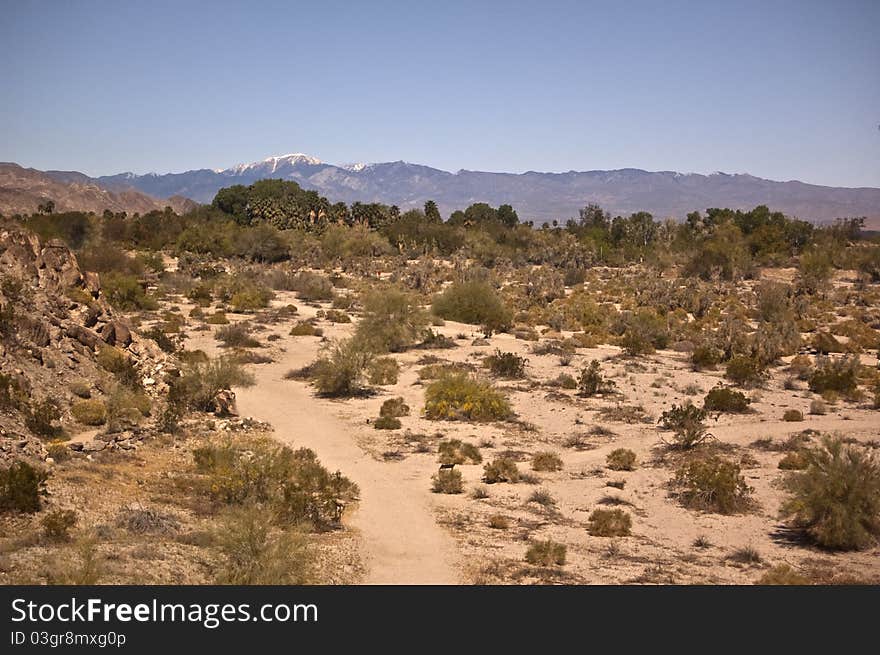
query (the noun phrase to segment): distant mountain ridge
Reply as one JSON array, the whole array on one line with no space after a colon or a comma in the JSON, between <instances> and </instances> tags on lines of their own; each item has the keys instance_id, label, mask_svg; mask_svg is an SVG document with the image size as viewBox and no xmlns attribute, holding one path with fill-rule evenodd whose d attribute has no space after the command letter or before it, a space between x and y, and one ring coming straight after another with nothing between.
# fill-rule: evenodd
<instances>
[{"instance_id":1,"label":"distant mountain ridge","mask_svg":"<svg viewBox=\"0 0 880 655\"><path fill-rule=\"evenodd\" d=\"M572 171L560 173L527 172L520 174L461 170L455 173L402 161L368 164L333 165L299 152L223 169L201 169L175 173L137 175L128 173L84 179L112 191L134 188L155 198L184 197L208 204L220 188L236 184L247 185L264 178L292 179L305 188L315 189L332 201L396 203L403 210L422 206L427 199L435 200L444 215L477 202L513 205L521 219L539 222L572 218L585 204L596 203L616 215L645 210L660 218L671 216L682 218L689 212L714 207L749 209L761 204L799 218L823 223L838 217L861 216L880 219L880 188L843 188L812 185L797 181L778 182L744 174L713 173L709 175L635 169ZM81 181L77 173L50 171L46 174L62 182Z\"/></svg>"},{"instance_id":2,"label":"distant mountain ridge","mask_svg":"<svg viewBox=\"0 0 880 655\"><path fill-rule=\"evenodd\" d=\"M23 167L13 163L0 163L0 213L5 215L28 214L38 211L38 206L52 200L56 212L81 211L100 213L107 209L113 212L144 213L155 210L163 210L167 205L179 212L188 211L197 206L192 200L179 196L157 199L129 185L118 185L112 190L94 179L76 171L53 171L45 172Z\"/></svg>"}]
</instances>

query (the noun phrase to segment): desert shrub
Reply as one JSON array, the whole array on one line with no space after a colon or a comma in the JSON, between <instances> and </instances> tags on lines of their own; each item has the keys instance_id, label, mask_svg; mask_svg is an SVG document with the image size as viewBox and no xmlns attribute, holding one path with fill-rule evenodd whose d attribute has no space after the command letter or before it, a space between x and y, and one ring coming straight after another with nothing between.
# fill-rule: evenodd
<instances>
[{"instance_id":1,"label":"desert shrub","mask_svg":"<svg viewBox=\"0 0 880 655\"><path fill-rule=\"evenodd\" d=\"M313 582L315 577L315 556L305 536L296 530L283 531L274 527L269 513L256 507L236 508L226 513L216 534L216 541L223 560L216 573L216 580L219 584L242 585L258 585L275 584L298 585Z\"/></svg>"},{"instance_id":2,"label":"desert shrub","mask_svg":"<svg viewBox=\"0 0 880 655\"><path fill-rule=\"evenodd\" d=\"M625 471L631 471L636 469L636 455L634 451L627 449L619 448L612 451L607 455L606 460L607 467L612 470Z\"/></svg>"},{"instance_id":3,"label":"desert shrub","mask_svg":"<svg viewBox=\"0 0 880 655\"><path fill-rule=\"evenodd\" d=\"M550 386L558 387L571 390L577 388L578 384L574 377L566 373L562 373L554 379L546 383Z\"/></svg>"},{"instance_id":4,"label":"desert shrub","mask_svg":"<svg viewBox=\"0 0 880 655\"><path fill-rule=\"evenodd\" d=\"M500 457L488 463L484 466L484 474L483 478L484 482L490 484L506 482L511 483L517 483L520 479L520 474L516 462L512 459L505 457Z\"/></svg>"},{"instance_id":5,"label":"desert shrub","mask_svg":"<svg viewBox=\"0 0 880 655\"><path fill-rule=\"evenodd\" d=\"M402 424L399 418L391 416L380 416L374 421L373 425L375 429L386 430L392 430L401 428Z\"/></svg>"},{"instance_id":6,"label":"desert shrub","mask_svg":"<svg viewBox=\"0 0 880 655\"><path fill-rule=\"evenodd\" d=\"M373 360L367 367L367 376L370 384L379 385L393 385L397 383L399 372L399 366L396 360L391 357L381 357Z\"/></svg>"},{"instance_id":7,"label":"desert shrub","mask_svg":"<svg viewBox=\"0 0 880 655\"><path fill-rule=\"evenodd\" d=\"M325 347L321 355L313 365L313 382L320 394L333 397L343 397L356 395L364 391L364 381L365 373L372 362L373 356L372 352L365 350L361 344L353 339L333 342Z\"/></svg>"},{"instance_id":8,"label":"desert shrub","mask_svg":"<svg viewBox=\"0 0 880 655\"><path fill-rule=\"evenodd\" d=\"M173 353L176 351L177 347L173 339L164 331L158 327L155 327L142 333L142 336L154 340L163 352L169 353Z\"/></svg>"},{"instance_id":9,"label":"desert shrub","mask_svg":"<svg viewBox=\"0 0 880 655\"><path fill-rule=\"evenodd\" d=\"M48 444L47 448L47 453L49 458L56 462L63 462L71 459L71 452L67 445L64 442L59 441Z\"/></svg>"},{"instance_id":10,"label":"desert shrub","mask_svg":"<svg viewBox=\"0 0 880 655\"><path fill-rule=\"evenodd\" d=\"M786 483L791 496L782 506L782 515L792 519L794 525L802 530L821 547L838 550L850 550L871 547L880 533L880 466L873 454L864 449L845 444L841 438L824 437L821 446L803 451L808 463L804 472L791 474Z\"/></svg>"},{"instance_id":11,"label":"desert shrub","mask_svg":"<svg viewBox=\"0 0 880 655\"><path fill-rule=\"evenodd\" d=\"M457 439L448 439L439 443L438 449L439 455L439 461L443 464L478 464L482 462L482 457L477 446Z\"/></svg>"},{"instance_id":12,"label":"desert shrub","mask_svg":"<svg viewBox=\"0 0 880 655\"><path fill-rule=\"evenodd\" d=\"M391 417L396 418L410 415L410 408L404 401L403 397L397 397L385 400L380 409L380 417Z\"/></svg>"},{"instance_id":13,"label":"desert shrub","mask_svg":"<svg viewBox=\"0 0 880 655\"><path fill-rule=\"evenodd\" d=\"M219 310L214 313L205 319L206 323L213 325L225 325L229 323L229 321L224 311Z\"/></svg>"},{"instance_id":14,"label":"desert shrub","mask_svg":"<svg viewBox=\"0 0 880 655\"><path fill-rule=\"evenodd\" d=\"M307 321L301 321L291 329L289 333L292 336L322 336L322 331Z\"/></svg>"},{"instance_id":15,"label":"desert shrub","mask_svg":"<svg viewBox=\"0 0 880 655\"><path fill-rule=\"evenodd\" d=\"M504 378L511 379L518 379L526 377L525 368L528 360L511 352L503 352L498 349L492 354L483 359L483 366L489 369L493 375Z\"/></svg>"},{"instance_id":16,"label":"desert shrub","mask_svg":"<svg viewBox=\"0 0 880 655\"><path fill-rule=\"evenodd\" d=\"M407 293L396 289L386 289L367 294L363 301L364 308L363 315L357 327L356 338L367 344L376 352L399 352L419 341L428 325L428 315L423 311L414 297Z\"/></svg>"},{"instance_id":17,"label":"desert shrub","mask_svg":"<svg viewBox=\"0 0 880 655\"><path fill-rule=\"evenodd\" d=\"M108 432L116 432L139 424L142 418L150 414L152 404L149 397L141 391L132 390L121 385L116 385L108 395L106 403L106 423Z\"/></svg>"},{"instance_id":18,"label":"desert shrub","mask_svg":"<svg viewBox=\"0 0 880 655\"><path fill-rule=\"evenodd\" d=\"M640 310L635 313L622 316L622 323L623 333L620 339L620 345L626 354L633 356L653 353L658 348L665 348L668 342L669 336L665 319L651 310Z\"/></svg>"},{"instance_id":19,"label":"desert shrub","mask_svg":"<svg viewBox=\"0 0 880 655\"><path fill-rule=\"evenodd\" d=\"M432 475L432 491L436 493L453 494L458 494L463 492L463 484L461 472L454 469L443 469Z\"/></svg>"},{"instance_id":20,"label":"desert shrub","mask_svg":"<svg viewBox=\"0 0 880 655\"><path fill-rule=\"evenodd\" d=\"M62 510L58 509L47 513L41 521L44 536L50 541L55 542L65 542L70 540L70 529L76 525L77 521L77 516L75 511L71 510Z\"/></svg>"},{"instance_id":21,"label":"desert shrub","mask_svg":"<svg viewBox=\"0 0 880 655\"><path fill-rule=\"evenodd\" d=\"M716 386L708 392L704 399L704 410L711 411L737 413L747 412L750 401L743 393L727 388L720 386Z\"/></svg>"},{"instance_id":22,"label":"desert shrub","mask_svg":"<svg viewBox=\"0 0 880 655\"><path fill-rule=\"evenodd\" d=\"M198 283L191 288L186 294L187 298L195 303L200 307L206 307L210 305L213 299L212 285L205 283Z\"/></svg>"},{"instance_id":23,"label":"desert shrub","mask_svg":"<svg viewBox=\"0 0 880 655\"><path fill-rule=\"evenodd\" d=\"M542 451L534 454L531 463L532 469L536 471L551 472L563 469L563 463L559 455L551 451Z\"/></svg>"},{"instance_id":24,"label":"desert shrub","mask_svg":"<svg viewBox=\"0 0 880 655\"><path fill-rule=\"evenodd\" d=\"M217 340L222 342L222 347L253 348L258 347L262 344L250 335L249 325L242 323L227 325L218 329L214 335Z\"/></svg>"},{"instance_id":25,"label":"desert shrub","mask_svg":"<svg viewBox=\"0 0 880 655\"><path fill-rule=\"evenodd\" d=\"M430 419L483 421L504 420L513 415L510 405L503 393L495 389L487 382L470 376L465 373L446 373L430 384L425 391L425 416Z\"/></svg>"},{"instance_id":26,"label":"desert shrub","mask_svg":"<svg viewBox=\"0 0 880 655\"><path fill-rule=\"evenodd\" d=\"M330 309L325 312L324 317L328 322L335 323L342 323L344 324L351 323L351 318L348 314L343 311L338 310L334 309Z\"/></svg>"},{"instance_id":27,"label":"desert shrub","mask_svg":"<svg viewBox=\"0 0 880 655\"><path fill-rule=\"evenodd\" d=\"M703 344L695 347L691 355L692 368L696 371L707 369L714 369L721 361L722 353L718 349L711 345Z\"/></svg>"},{"instance_id":28,"label":"desert shrub","mask_svg":"<svg viewBox=\"0 0 880 655\"><path fill-rule=\"evenodd\" d=\"M144 287L136 276L123 273L111 272L101 276L101 289L108 302L115 308L123 311L154 310L158 308L158 302L147 294Z\"/></svg>"},{"instance_id":29,"label":"desert shrub","mask_svg":"<svg viewBox=\"0 0 880 655\"><path fill-rule=\"evenodd\" d=\"M444 319L483 326L488 333L504 331L510 328L512 321L512 312L504 303L493 287L489 283L478 281L456 282L433 300L432 312Z\"/></svg>"},{"instance_id":30,"label":"desert shrub","mask_svg":"<svg viewBox=\"0 0 880 655\"><path fill-rule=\"evenodd\" d=\"M613 381L608 379L602 374L600 364L597 360L592 360L589 365L581 371L578 381L578 390L580 395L589 397L599 394L612 393L616 385Z\"/></svg>"},{"instance_id":31,"label":"desert shrub","mask_svg":"<svg viewBox=\"0 0 880 655\"><path fill-rule=\"evenodd\" d=\"M826 404L823 400L819 399L815 399L811 401L810 406L809 413L813 415L822 415L826 414L827 410Z\"/></svg>"},{"instance_id":32,"label":"desert shrub","mask_svg":"<svg viewBox=\"0 0 880 655\"><path fill-rule=\"evenodd\" d=\"M752 491L741 474L739 464L716 456L695 459L684 464L677 470L674 482L680 488L679 499L685 507L705 510L725 514L732 514L745 509L749 506L749 497Z\"/></svg>"},{"instance_id":33,"label":"desert shrub","mask_svg":"<svg viewBox=\"0 0 880 655\"><path fill-rule=\"evenodd\" d=\"M229 300L229 302L235 312L242 313L252 312L269 306L269 302L275 297L273 291L267 287L256 284L248 284L233 293Z\"/></svg>"},{"instance_id":34,"label":"desert shrub","mask_svg":"<svg viewBox=\"0 0 880 655\"><path fill-rule=\"evenodd\" d=\"M825 355L832 353L841 353L844 349L842 344L831 333L824 331L818 331L813 337L810 344L818 353Z\"/></svg>"},{"instance_id":35,"label":"desert shrub","mask_svg":"<svg viewBox=\"0 0 880 655\"><path fill-rule=\"evenodd\" d=\"M548 509L552 508L556 505L556 501L547 489L537 489L529 495L526 501L528 503L534 503Z\"/></svg>"},{"instance_id":36,"label":"desert shrub","mask_svg":"<svg viewBox=\"0 0 880 655\"><path fill-rule=\"evenodd\" d=\"M799 573L789 565L785 564L781 564L771 568L762 575L755 584L764 586L789 585L804 586L812 584L809 578Z\"/></svg>"},{"instance_id":37,"label":"desert shrub","mask_svg":"<svg viewBox=\"0 0 880 655\"><path fill-rule=\"evenodd\" d=\"M170 380L169 402L179 407L193 409L197 411L212 411L214 399L220 391L230 389L234 386L245 387L254 385L254 378L237 362L227 357L219 357L203 362L196 362L185 367L180 377Z\"/></svg>"},{"instance_id":38,"label":"desert shrub","mask_svg":"<svg viewBox=\"0 0 880 655\"><path fill-rule=\"evenodd\" d=\"M800 380L808 380L813 367L812 359L807 355L796 355L790 362L788 370L793 376Z\"/></svg>"},{"instance_id":39,"label":"desert shrub","mask_svg":"<svg viewBox=\"0 0 880 655\"><path fill-rule=\"evenodd\" d=\"M12 375L8 375L0 372L0 410L5 409L18 409L27 405L28 395L22 385L16 377Z\"/></svg>"},{"instance_id":40,"label":"desert shrub","mask_svg":"<svg viewBox=\"0 0 880 655\"><path fill-rule=\"evenodd\" d=\"M133 389L139 389L142 385L142 381L141 376L133 360L123 351L118 348L108 345L104 345L100 347L97 357L97 364L114 375L114 376L119 383Z\"/></svg>"},{"instance_id":41,"label":"desert shrub","mask_svg":"<svg viewBox=\"0 0 880 655\"><path fill-rule=\"evenodd\" d=\"M564 565L566 560L567 548L564 544L558 543L548 539L547 541L538 541L532 544L525 553L525 560L530 564L543 567L560 566Z\"/></svg>"},{"instance_id":42,"label":"desert shrub","mask_svg":"<svg viewBox=\"0 0 880 655\"><path fill-rule=\"evenodd\" d=\"M506 516L498 514L496 514L489 517L488 526L493 529L501 530L505 530L509 528L510 522Z\"/></svg>"},{"instance_id":43,"label":"desert shrub","mask_svg":"<svg viewBox=\"0 0 880 655\"><path fill-rule=\"evenodd\" d=\"M688 402L680 406L675 405L662 413L659 422L662 427L673 431L674 435L672 446L678 448L686 450L699 445L712 436L708 432L704 422L707 416L706 410L697 407Z\"/></svg>"},{"instance_id":44,"label":"desert shrub","mask_svg":"<svg viewBox=\"0 0 880 655\"><path fill-rule=\"evenodd\" d=\"M422 341L417 346L418 348L427 349L449 349L457 347L455 340L442 334L436 332L430 329L424 331Z\"/></svg>"},{"instance_id":45,"label":"desert shrub","mask_svg":"<svg viewBox=\"0 0 880 655\"><path fill-rule=\"evenodd\" d=\"M305 271L298 274L293 280L291 286L303 300L312 301L331 300L334 296L333 284L326 277L312 272Z\"/></svg>"},{"instance_id":46,"label":"desert shrub","mask_svg":"<svg viewBox=\"0 0 880 655\"><path fill-rule=\"evenodd\" d=\"M60 427L56 423L61 417L61 412L56 401L53 399L47 398L39 401L32 402L25 412L25 426L36 435L43 438L56 438L61 435L62 431Z\"/></svg>"},{"instance_id":47,"label":"desert shrub","mask_svg":"<svg viewBox=\"0 0 880 655\"><path fill-rule=\"evenodd\" d=\"M626 512L618 508L613 509L596 509L589 515L587 531L590 535L600 537L624 537L630 535L632 523L630 515Z\"/></svg>"},{"instance_id":48,"label":"desert shrub","mask_svg":"<svg viewBox=\"0 0 880 655\"><path fill-rule=\"evenodd\" d=\"M799 422L805 420L802 412L798 410L794 409L789 409L784 412L783 417L783 421L790 422Z\"/></svg>"},{"instance_id":49,"label":"desert shrub","mask_svg":"<svg viewBox=\"0 0 880 655\"><path fill-rule=\"evenodd\" d=\"M40 510L42 498L46 493L46 484L49 474L46 470L34 466L24 461L20 460L14 462L8 467L0 470L0 512L13 512L34 513Z\"/></svg>"},{"instance_id":50,"label":"desert shrub","mask_svg":"<svg viewBox=\"0 0 880 655\"><path fill-rule=\"evenodd\" d=\"M781 458L778 464L778 468L782 470L804 470L809 464L809 460L803 449L799 449L787 453Z\"/></svg>"},{"instance_id":51,"label":"desert shrub","mask_svg":"<svg viewBox=\"0 0 880 655\"><path fill-rule=\"evenodd\" d=\"M103 425L107 419L107 409L105 403L99 399L91 399L89 400L82 400L73 404L71 408L71 412L75 420L85 425L94 426Z\"/></svg>"},{"instance_id":52,"label":"desert shrub","mask_svg":"<svg viewBox=\"0 0 880 655\"><path fill-rule=\"evenodd\" d=\"M65 558L53 563L47 571L47 583L51 585L97 585L104 573L100 554L97 547L98 541L94 535L89 535L76 541L73 548L72 557L65 553Z\"/></svg>"},{"instance_id":53,"label":"desert shrub","mask_svg":"<svg viewBox=\"0 0 880 655\"><path fill-rule=\"evenodd\" d=\"M832 391L847 395L856 392L858 381L859 359L856 355L852 357L831 358L821 357L817 358L816 367L810 376L808 382L810 390L816 393L823 393L827 391Z\"/></svg>"},{"instance_id":54,"label":"desert shrub","mask_svg":"<svg viewBox=\"0 0 880 655\"><path fill-rule=\"evenodd\" d=\"M761 385L765 380L767 376L765 368L757 359L743 355L736 355L728 361L725 372L725 376L735 384L745 388L749 388Z\"/></svg>"}]
</instances>

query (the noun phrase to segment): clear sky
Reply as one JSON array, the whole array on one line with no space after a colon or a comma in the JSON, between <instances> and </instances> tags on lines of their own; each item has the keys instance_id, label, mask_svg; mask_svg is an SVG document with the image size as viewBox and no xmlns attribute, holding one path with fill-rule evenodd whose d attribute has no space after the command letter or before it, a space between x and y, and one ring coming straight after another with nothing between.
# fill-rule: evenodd
<instances>
[{"instance_id":1,"label":"clear sky","mask_svg":"<svg viewBox=\"0 0 880 655\"><path fill-rule=\"evenodd\" d=\"M880 0L643 2L489 2L177 1L84 1L0 0L0 159L42 169L73 169L93 175L222 167L300 151L332 163L404 160L450 170L557 171L630 167L688 172L746 172L763 177L842 186L880 186Z\"/></svg>"}]
</instances>

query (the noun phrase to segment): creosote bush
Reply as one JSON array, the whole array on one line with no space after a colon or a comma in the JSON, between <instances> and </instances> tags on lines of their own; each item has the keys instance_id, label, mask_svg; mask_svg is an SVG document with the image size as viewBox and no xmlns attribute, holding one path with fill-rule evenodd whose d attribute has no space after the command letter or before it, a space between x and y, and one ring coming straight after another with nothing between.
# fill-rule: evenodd
<instances>
[{"instance_id":1,"label":"creosote bush","mask_svg":"<svg viewBox=\"0 0 880 655\"><path fill-rule=\"evenodd\" d=\"M808 384L811 391L821 394L830 391L836 392L845 395L850 395L855 392L858 384L859 359L857 356L849 357L833 358L821 357L817 358L816 366L809 378Z\"/></svg>"},{"instance_id":2,"label":"creosote bush","mask_svg":"<svg viewBox=\"0 0 880 655\"><path fill-rule=\"evenodd\" d=\"M185 367L180 377L171 380L169 392L169 402L182 409L186 408L198 411L212 411L214 399L220 391L230 389L234 386L243 387L254 385L254 377L242 368L240 364L229 358L220 357L206 361L198 361Z\"/></svg>"},{"instance_id":3,"label":"creosote bush","mask_svg":"<svg viewBox=\"0 0 880 655\"><path fill-rule=\"evenodd\" d=\"M728 361L725 372L725 376L737 385L746 388L750 388L760 386L767 379L767 373L765 368L757 359L742 355L736 355Z\"/></svg>"},{"instance_id":4,"label":"creosote bush","mask_svg":"<svg viewBox=\"0 0 880 655\"><path fill-rule=\"evenodd\" d=\"M801 529L818 545L832 550L852 550L868 548L875 543L880 533L880 468L875 455L860 447L845 444L842 439L825 436L820 447L804 450L807 467L801 472L791 474L785 483L792 496L783 504L782 515L792 520L794 526Z\"/></svg>"},{"instance_id":5,"label":"creosote bush","mask_svg":"<svg viewBox=\"0 0 880 655\"><path fill-rule=\"evenodd\" d=\"M704 409L708 411L718 412L739 413L743 413L749 410L750 400L742 393L726 387L716 386L707 393L704 400Z\"/></svg>"},{"instance_id":6,"label":"creosote bush","mask_svg":"<svg viewBox=\"0 0 880 655\"><path fill-rule=\"evenodd\" d=\"M636 455L634 451L627 449L619 448L610 452L606 458L607 467L612 470L623 471L631 471L636 469Z\"/></svg>"},{"instance_id":7,"label":"creosote bush","mask_svg":"<svg viewBox=\"0 0 880 655\"><path fill-rule=\"evenodd\" d=\"M674 435L672 446L680 449L687 450L698 446L711 436L708 432L704 422L707 416L706 410L697 407L688 402L680 406L675 405L662 413L659 422L662 427L673 431Z\"/></svg>"},{"instance_id":8,"label":"creosote bush","mask_svg":"<svg viewBox=\"0 0 880 655\"><path fill-rule=\"evenodd\" d=\"M84 425L95 426L103 425L107 419L107 408L103 400L97 399L90 399L76 402L71 407L71 412L75 420Z\"/></svg>"},{"instance_id":9,"label":"creosote bush","mask_svg":"<svg viewBox=\"0 0 880 655\"><path fill-rule=\"evenodd\" d=\"M513 413L507 400L503 393L492 387L490 383L471 376L465 373L445 373L426 388L425 395L425 416L430 419L484 421L503 420L511 417Z\"/></svg>"},{"instance_id":10,"label":"creosote bush","mask_svg":"<svg viewBox=\"0 0 880 655\"><path fill-rule=\"evenodd\" d=\"M223 347L253 348L260 347L261 343L251 336L248 325L241 323L227 325L218 329L215 333L215 338L222 343Z\"/></svg>"},{"instance_id":11,"label":"creosote bush","mask_svg":"<svg viewBox=\"0 0 880 655\"><path fill-rule=\"evenodd\" d=\"M343 397L356 395L364 392L365 388L364 383L365 373L372 361L374 356L371 351L364 349L363 345L354 339L350 339L332 343L324 348L319 358L313 365L313 382L320 394L333 397Z\"/></svg>"},{"instance_id":12,"label":"creosote bush","mask_svg":"<svg viewBox=\"0 0 880 655\"><path fill-rule=\"evenodd\" d=\"M482 281L456 282L433 300L432 312L443 319L483 326L487 333L507 331L512 325L512 313L491 285Z\"/></svg>"},{"instance_id":13,"label":"creosote bush","mask_svg":"<svg viewBox=\"0 0 880 655\"><path fill-rule=\"evenodd\" d=\"M581 371L578 381L578 389L579 395L588 397L600 394L612 393L616 385L613 381L604 377L601 371L600 363L596 360L592 360L589 365Z\"/></svg>"},{"instance_id":14,"label":"creosote bush","mask_svg":"<svg viewBox=\"0 0 880 655\"><path fill-rule=\"evenodd\" d=\"M410 408L404 401L403 397L398 397L394 398L390 398L384 401L380 409L380 416L398 418L404 416L408 416L410 413Z\"/></svg>"},{"instance_id":15,"label":"creosote bush","mask_svg":"<svg viewBox=\"0 0 880 655\"><path fill-rule=\"evenodd\" d=\"M458 494L463 492L463 481L460 471L453 469L443 469L432 475L432 491L436 493L453 494Z\"/></svg>"},{"instance_id":16,"label":"creosote bush","mask_svg":"<svg viewBox=\"0 0 880 655\"><path fill-rule=\"evenodd\" d=\"M802 412L798 410L794 409L789 409L784 412L783 417L783 421L790 422L799 422L805 420Z\"/></svg>"},{"instance_id":17,"label":"creosote bush","mask_svg":"<svg viewBox=\"0 0 880 655\"><path fill-rule=\"evenodd\" d=\"M528 549L525 554L525 560L530 564L543 567L560 566L564 565L566 560L567 549L566 545L549 540L534 542Z\"/></svg>"},{"instance_id":18,"label":"creosote bush","mask_svg":"<svg viewBox=\"0 0 880 655\"><path fill-rule=\"evenodd\" d=\"M374 429L385 430L392 430L401 428L402 424L399 418L391 416L379 416L373 423Z\"/></svg>"},{"instance_id":19,"label":"creosote bush","mask_svg":"<svg viewBox=\"0 0 880 655\"><path fill-rule=\"evenodd\" d=\"M563 469L563 463L559 455L551 451L542 451L534 454L532 460L531 466L534 471L547 472L553 472Z\"/></svg>"},{"instance_id":20,"label":"creosote bush","mask_svg":"<svg viewBox=\"0 0 880 655\"><path fill-rule=\"evenodd\" d=\"M489 369L493 375L508 379L520 379L526 377L525 368L528 360L511 352L503 352L496 348L495 353L484 358L483 362L483 366Z\"/></svg>"},{"instance_id":21,"label":"creosote bush","mask_svg":"<svg viewBox=\"0 0 880 655\"><path fill-rule=\"evenodd\" d=\"M443 464L478 464L482 462L482 457L477 446L457 439L448 439L440 442L438 447L439 457L439 461Z\"/></svg>"},{"instance_id":22,"label":"creosote bush","mask_svg":"<svg viewBox=\"0 0 880 655\"><path fill-rule=\"evenodd\" d=\"M516 463L513 459L502 457L494 460L488 463L484 466L484 472L483 481L489 484L508 482L509 483L517 483L520 479L520 473Z\"/></svg>"},{"instance_id":23,"label":"creosote bush","mask_svg":"<svg viewBox=\"0 0 880 655\"><path fill-rule=\"evenodd\" d=\"M624 537L630 535L632 523L630 515L626 512L618 508L612 509L595 509L588 518L588 525L587 530L590 535L600 537Z\"/></svg>"},{"instance_id":24,"label":"creosote bush","mask_svg":"<svg viewBox=\"0 0 880 655\"><path fill-rule=\"evenodd\" d=\"M0 469L0 512L11 512L34 513L41 509L42 499L46 492L46 484L49 474L46 470L35 467L23 460L19 460L12 463L9 467Z\"/></svg>"},{"instance_id":25,"label":"creosote bush","mask_svg":"<svg viewBox=\"0 0 880 655\"><path fill-rule=\"evenodd\" d=\"M356 338L366 344L375 352L399 352L418 342L423 335L428 323L428 317L412 295L394 288L368 293L363 301L364 311L356 330Z\"/></svg>"},{"instance_id":26,"label":"creosote bush","mask_svg":"<svg viewBox=\"0 0 880 655\"><path fill-rule=\"evenodd\" d=\"M714 455L689 461L678 469L674 482L680 488L679 498L685 507L704 510L724 514L731 514L743 511L749 507L751 490L741 473L739 464Z\"/></svg>"},{"instance_id":27,"label":"creosote bush","mask_svg":"<svg viewBox=\"0 0 880 655\"><path fill-rule=\"evenodd\" d=\"M41 524L43 528L43 534L50 542L65 542L70 540L70 530L77 524L77 516L75 511L71 510L62 510L58 509L47 513L41 520Z\"/></svg>"},{"instance_id":28,"label":"creosote bush","mask_svg":"<svg viewBox=\"0 0 880 655\"><path fill-rule=\"evenodd\" d=\"M370 384L382 386L393 385L397 383L400 367L396 360L391 357L380 357L371 361L367 368L367 377Z\"/></svg>"}]
</instances>

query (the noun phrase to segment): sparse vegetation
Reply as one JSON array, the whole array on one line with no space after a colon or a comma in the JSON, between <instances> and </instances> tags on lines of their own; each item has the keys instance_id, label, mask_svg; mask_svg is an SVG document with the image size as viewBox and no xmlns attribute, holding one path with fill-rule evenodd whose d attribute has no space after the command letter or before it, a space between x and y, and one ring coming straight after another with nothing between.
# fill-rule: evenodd
<instances>
[{"instance_id":1,"label":"sparse vegetation","mask_svg":"<svg viewBox=\"0 0 880 655\"><path fill-rule=\"evenodd\" d=\"M430 384L425 392L425 416L430 419L484 421L503 420L513 416L509 403L503 394L494 388L487 382L463 373L446 373Z\"/></svg>"},{"instance_id":2,"label":"sparse vegetation","mask_svg":"<svg viewBox=\"0 0 880 655\"><path fill-rule=\"evenodd\" d=\"M743 511L750 506L750 495L752 491L741 474L740 467L737 463L713 455L695 459L682 465L676 473L674 482L679 488L679 499L685 507L715 512L723 514L731 514Z\"/></svg>"},{"instance_id":3,"label":"sparse vegetation","mask_svg":"<svg viewBox=\"0 0 880 655\"><path fill-rule=\"evenodd\" d=\"M463 481L460 471L453 469L444 469L439 471L432 476L432 491L436 493L453 494L458 494L463 492Z\"/></svg>"},{"instance_id":4,"label":"sparse vegetation","mask_svg":"<svg viewBox=\"0 0 880 655\"><path fill-rule=\"evenodd\" d=\"M558 543L548 539L549 540L535 542L527 550L525 556L525 560L532 565L548 567L553 566L560 566L564 565L566 561L567 547L563 544Z\"/></svg>"},{"instance_id":5,"label":"sparse vegetation","mask_svg":"<svg viewBox=\"0 0 880 655\"><path fill-rule=\"evenodd\" d=\"M612 470L619 471L631 471L636 469L636 453L628 449L619 448L610 452L606 458L607 467Z\"/></svg>"},{"instance_id":6,"label":"sparse vegetation","mask_svg":"<svg viewBox=\"0 0 880 655\"><path fill-rule=\"evenodd\" d=\"M589 516L587 529L590 535L600 537L624 537L629 536L631 532L632 522L630 515L623 510L617 508L613 509L595 509Z\"/></svg>"}]
</instances>

